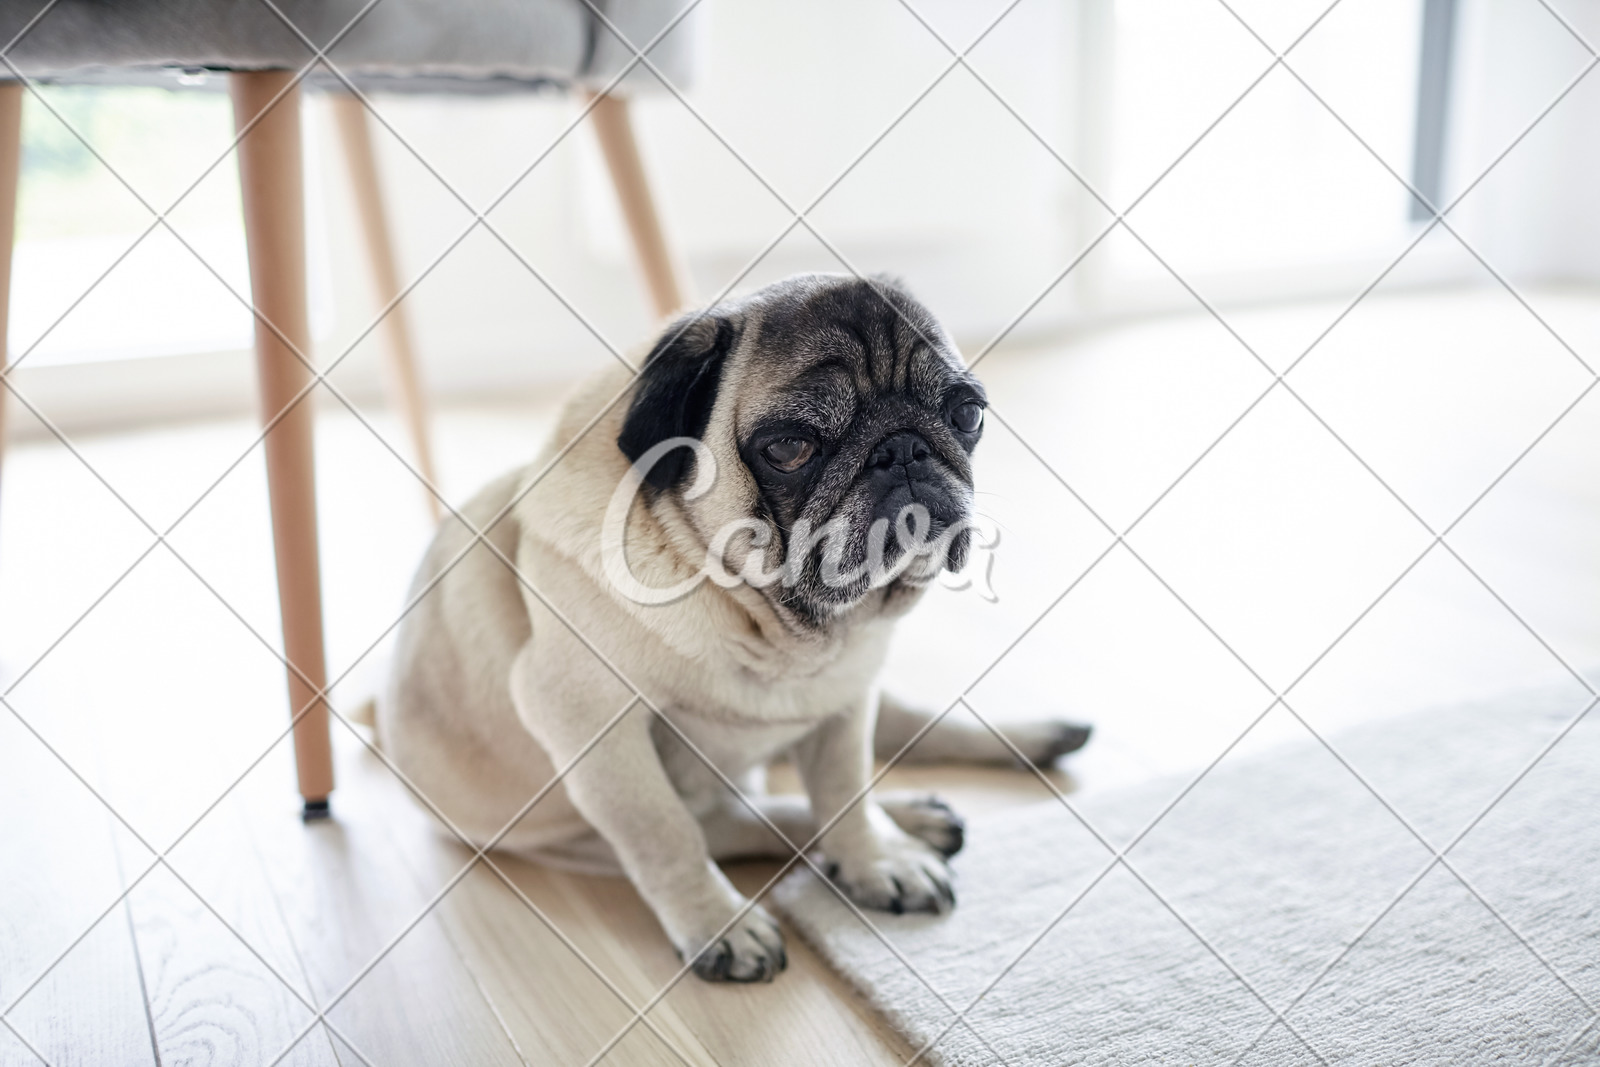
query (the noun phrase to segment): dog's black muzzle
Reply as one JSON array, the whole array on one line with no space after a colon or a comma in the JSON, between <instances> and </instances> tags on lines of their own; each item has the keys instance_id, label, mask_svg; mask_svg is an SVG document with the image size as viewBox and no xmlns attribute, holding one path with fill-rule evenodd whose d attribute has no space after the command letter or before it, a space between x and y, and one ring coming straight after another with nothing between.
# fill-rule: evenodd
<instances>
[{"instance_id":1,"label":"dog's black muzzle","mask_svg":"<svg viewBox=\"0 0 1600 1067\"><path fill-rule=\"evenodd\" d=\"M914 531L913 525L901 519L902 511L912 504L919 505L926 510L930 523L923 536L936 537L964 517L964 508L951 492L948 477L927 441L914 431L905 430L891 434L876 446L867 462L870 484L876 501L872 518L888 520L892 539L902 550L915 547L901 543L902 534Z\"/></svg>"}]
</instances>

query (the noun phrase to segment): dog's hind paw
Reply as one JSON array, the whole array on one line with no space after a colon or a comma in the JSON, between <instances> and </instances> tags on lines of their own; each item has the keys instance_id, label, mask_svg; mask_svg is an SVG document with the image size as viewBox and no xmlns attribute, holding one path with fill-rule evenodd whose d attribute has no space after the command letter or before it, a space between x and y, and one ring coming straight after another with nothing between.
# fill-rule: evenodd
<instances>
[{"instance_id":1,"label":"dog's hind paw","mask_svg":"<svg viewBox=\"0 0 1600 1067\"><path fill-rule=\"evenodd\" d=\"M1092 735L1092 726L1064 720L1040 720L1040 721L1006 724L1000 730L1015 749L1011 757L1016 760L1016 752L1035 767L1044 768L1051 766L1061 757L1084 747Z\"/></svg>"},{"instance_id":2,"label":"dog's hind paw","mask_svg":"<svg viewBox=\"0 0 1600 1067\"><path fill-rule=\"evenodd\" d=\"M775 920L757 905L751 909L717 937L708 943L704 941L682 954L698 950L692 965L693 972L703 980L725 982L769 982L787 966L787 959L783 935Z\"/></svg>"}]
</instances>

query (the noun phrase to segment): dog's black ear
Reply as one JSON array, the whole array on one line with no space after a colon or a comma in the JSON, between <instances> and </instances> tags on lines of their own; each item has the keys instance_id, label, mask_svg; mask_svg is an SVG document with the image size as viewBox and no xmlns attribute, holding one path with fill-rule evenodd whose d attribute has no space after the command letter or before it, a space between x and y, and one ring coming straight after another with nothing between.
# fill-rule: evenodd
<instances>
[{"instance_id":1,"label":"dog's black ear","mask_svg":"<svg viewBox=\"0 0 1600 1067\"><path fill-rule=\"evenodd\" d=\"M738 328L732 317L705 312L692 314L670 325L650 353L638 381L618 439L620 449L632 463L660 441L679 436L700 439L704 434L716 399L726 358L737 338ZM677 449L662 457L645 475L645 483L657 489L670 488L688 475L690 450Z\"/></svg>"}]
</instances>

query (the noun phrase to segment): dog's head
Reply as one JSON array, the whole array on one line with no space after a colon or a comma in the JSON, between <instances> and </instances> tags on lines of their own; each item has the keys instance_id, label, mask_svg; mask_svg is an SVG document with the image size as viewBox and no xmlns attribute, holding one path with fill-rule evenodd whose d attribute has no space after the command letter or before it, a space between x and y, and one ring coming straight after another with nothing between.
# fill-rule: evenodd
<instances>
[{"instance_id":1,"label":"dog's head","mask_svg":"<svg viewBox=\"0 0 1600 1067\"><path fill-rule=\"evenodd\" d=\"M944 566L959 570L968 552L973 494L972 452L982 433L985 394L934 317L894 280L806 274L692 315L668 327L647 360L617 441L623 453L635 463L669 438L697 438L704 448L678 448L659 456L644 474L646 494L675 503L729 573L739 573L802 624L820 625L861 602L876 587L910 591L931 581ZM698 465L714 462L717 477L705 492Z\"/></svg>"}]
</instances>

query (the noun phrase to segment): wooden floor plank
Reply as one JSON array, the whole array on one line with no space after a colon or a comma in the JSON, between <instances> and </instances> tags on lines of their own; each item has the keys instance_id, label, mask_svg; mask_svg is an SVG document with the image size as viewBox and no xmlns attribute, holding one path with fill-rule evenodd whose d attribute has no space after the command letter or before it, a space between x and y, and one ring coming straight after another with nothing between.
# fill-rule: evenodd
<instances>
[{"instance_id":1,"label":"wooden floor plank","mask_svg":"<svg viewBox=\"0 0 1600 1067\"><path fill-rule=\"evenodd\" d=\"M315 1001L310 977L294 943L291 930L274 892L242 796L229 796L172 854L173 867L261 959L258 964L263 972L269 965L278 985L263 988L262 995L280 1003L284 1019L294 1021L294 1029L278 1046L298 1035L311 1014L304 1004ZM300 1040L285 1063L338 1063L326 1028L319 1026ZM287 804L280 816L293 820L293 809Z\"/></svg>"},{"instance_id":2,"label":"wooden floor plank","mask_svg":"<svg viewBox=\"0 0 1600 1067\"><path fill-rule=\"evenodd\" d=\"M584 1064L627 1023L633 1012L487 865L478 864L440 904L436 911L446 938L471 975L519 1054L529 1064ZM420 887L433 886L457 873L473 853L441 830L442 826L420 812L377 759L361 760L358 787L382 798L389 815L382 824L389 832L394 852L414 873ZM677 1053L653 1035L629 1045L635 1063L712 1064L690 1034L679 1032L668 1037ZM625 985L628 979L604 972L614 985ZM638 1003L644 996L635 987L629 995Z\"/></svg>"},{"instance_id":3,"label":"wooden floor plank","mask_svg":"<svg viewBox=\"0 0 1600 1067\"><path fill-rule=\"evenodd\" d=\"M7 1018L53 1064L153 1063L150 1035L126 910L115 902L124 888L114 840L123 833L100 803L6 708L0 708L0 811L7 812L0 876L0 1011L10 1004L80 937L76 945L22 1000ZM12 1038L4 1061L30 1062L33 1054ZM60 729L70 725L33 702L28 712Z\"/></svg>"},{"instance_id":4,"label":"wooden floor plank","mask_svg":"<svg viewBox=\"0 0 1600 1067\"><path fill-rule=\"evenodd\" d=\"M325 1067L336 1062L327 1043L294 1042L313 1014L232 932L166 869L154 871L129 897L129 908L161 1063L267 1063L293 1043L295 1048L282 1062L295 1067ZM270 915L271 901L262 901L260 908Z\"/></svg>"},{"instance_id":5,"label":"wooden floor plank","mask_svg":"<svg viewBox=\"0 0 1600 1067\"><path fill-rule=\"evenodd\" d=\"M0 1067L47 1067L43 1061L18 1037L10 1029L0 1026Z\"/></svg>"},{"instance_id":6,"label":"wooden floor plank","mask_svg":"<svg viewBox=\"0 0 1600 1067\"><path fill-rule=\"evenodd\" d=\"M896 1042L802 942L789 937L789 969L770 985L743 986L707 983L688 974L649 1013L650 1020L693 1064L801 1065L823 1061L870 1065L895 1063ZM642 1007L679 973L682 964L651 913L627 880L553 871L507 857L496 857L496 863L577 945ZM630 1057L654 1055L656 1042L630 1037L617 1045L602 1062L615 1067L631 1062ZM749 864L733 873L744 889L755 892L772 872ZM479 925L478 939L486 942L503 919L482 913L462 918ZM542 1017L544 1026L574 1026L542 1005L524 1010ZM774 1031L790 1035L783 1041L767 1040Z\"/></svg>"},{"instance_id":7,"label":"wooden floor plank","mask_svg":"<svg viewBox=\"0 0 1600 1067\"><path fill-rule=\"evenodd\" d=\"M416 811L382 786L383 778L375 774L364 783L346 744L339 745L341 788L335 795L335 820L306 826L293 817L282 779L266 767L247 784L250 830L265 861L266 877L283 913L318 1004L325 1006L401 932L446 880L443 876L425 887L397 853L385 821L416 819ZM377 1067L455 1063L523 1067L512 1041L452 946L437 913L420 920L327 1014L338 1034Z\"/></svg>"},{"instance_id":8,"label":"wooden floor plank","mask_svg":"<svg viewBox=\"0 0 1600 1067\"><path fill-rule=\"evenodd\" d=\"M464 958L498 1005L521 1045L534 1062L586 1063L628 1023L635 1012L621 997L640 1007L655 990L625 946L608 937L582 951L587 963L543 922L499 877L485 866L476 870L442 914ZM521 870L515 862L499 856L493 861L564 935L577 942L569 928L581 929L599 917L572 909L564 889L551 884L573 876ZM677 1019L656 1019L661 1036L629 1046L640 1063L668 1062L696 1067L716 1063L696 1034ZM594 973L597 968L616 991Z\"/></svg>"},{"instance_id":9,"label":"wooden floor plank","mask_svg":"<svg viewBox=\"0 0 1600 1067\"><path fill-rule=\"evenodd\" d=\"M217 722L201 729L200 720L242 713L239 702L186 676L180 684L135 686L146 697L130 701L122 685L140 676L124 669L140 647L132 640L101 658L104 670L82 671L72 687L75 713L94 723L115 751L100 754L107 799L137 796L141 812L165 814L140 821L143 827L181 827L206 814L170 852L171 869L159 866L130 891L124 904L137 958L150 1031L161 1063L266 1063L293 1044L293 1052L282 1062L300 1067L324 1067L338 1063L327 1040L295 1042L314 1013L306 1005L308 985L256 853L240 821L238 797L230 794L207 812L227 776L211 743ZM143 616L146 643L153 634L208 660L249 656L253 665L266 653L241 641L241 629L233 619L192 610L191 589ZM122 870L139 871L152 859L147 848L124 833L116 842ZM125 598L101 606L109 619L131 628L139 614L140 603ZM94 650L64 644L61 662L91 664ZM204 777L160 772L170 767L206 767ZM194 581L169 569L163 573L168 581ZM130 718L113 731L107 725L118 714Z\"/></svg>"},{"instance_id":10,"label":"wooden floor plank","mask_svg":"<svg viewBox=\"0 0 1600 1067\"><path fill-rule=\"evenodd\" d=\"M152 1065L156 1063L127 910L119 904L87 934L6 1018L53 1067L97 1067L104 1064Z\"/></svg>"}]
</instances>

